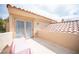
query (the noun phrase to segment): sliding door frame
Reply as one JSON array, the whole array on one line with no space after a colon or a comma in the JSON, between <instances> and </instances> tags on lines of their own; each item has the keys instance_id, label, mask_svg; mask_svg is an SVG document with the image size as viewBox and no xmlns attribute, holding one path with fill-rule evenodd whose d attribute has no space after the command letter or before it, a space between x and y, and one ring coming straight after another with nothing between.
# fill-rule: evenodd
<instances>
[{"instance_id":1,"label":"sliding door frame","mask_svg":"<svg viewBox=\"0 0 79 59\"><path fill-rule=\"evenodd\" d=\"M26 25L27 22L31 22L32 23L31 26L32 24L31 35L33 38L33 34L34 26L33 21L20 19L16 19L17 20L15 22L19 21L24 22L24 35L22 35L26 38L27 31L25 30L27 30ZM15 38L17 36L16 31L16 22L15 25Z\"/></svg>"}]
</instances>

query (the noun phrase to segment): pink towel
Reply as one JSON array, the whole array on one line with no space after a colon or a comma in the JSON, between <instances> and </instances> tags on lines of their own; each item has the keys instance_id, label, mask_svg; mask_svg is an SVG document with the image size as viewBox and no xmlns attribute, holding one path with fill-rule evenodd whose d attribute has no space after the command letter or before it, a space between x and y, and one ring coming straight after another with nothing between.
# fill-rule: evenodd
<instances>
[{"instance_id":1,"label":"pink towel","mask_svg":"<svg viewBox=\"0 0 79 59\"><path fill-rule=\"evenodd\" d=\"M12 55L15 51L15 46L13 44L13 42L12 42L10 50L10 52Z\"/></svg>"},{"instance_id":2,"label":"pink towel","mask_svg":"<svg viewBox=\"0 0 79 59\"><path fill-rule=\"evenodd\" d=\"M26 49L25 49L16 53L17 54L31 54L31 50L32 49L28 48Z\"/></svg>"},{"instance_id":3,"label":"pink towel","mask_svg":"<svg viewBox=\"0 0 79 59\"><path fill-rule=\"evenodd\" d=\"M31 49L29 48L23 50L16 53L15 52L15 45L12 41L10 52L12 54L31 54Z\"/></svg>"}]
</instances>

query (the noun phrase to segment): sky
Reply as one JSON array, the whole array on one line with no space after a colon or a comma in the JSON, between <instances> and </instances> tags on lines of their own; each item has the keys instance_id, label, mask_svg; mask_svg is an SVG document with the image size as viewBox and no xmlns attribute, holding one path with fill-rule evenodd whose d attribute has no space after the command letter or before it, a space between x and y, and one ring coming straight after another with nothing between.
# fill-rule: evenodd
<instances>
[{"instance_id":1,"label":"sky","mask_svg":"<svg viewBox=\"0 0 79 59\"><path fill-rule=\"evenodd\" d=\"M5 4L0 4L0 18L4 19L8 17L9 16L8 11Z\"/></svg>"},{"instance_id":2,"label":"sky","mask_svg":"<svg viewBox=\"0 0 79 59\"><path fill-rule=\"evenodd\" d=\"M43 5L39 4L12 4L18 8L22 8L23 9L28 10L37 14L48 17L49 18L59 21L61 21L61 19L63 19L67 20L76 18L79 19L79 4L50 4L52 5L46 4L41 4ZM4 19L8 17L9 15L8 11L5 4L0 4L0 18L3 18Z\"/></svg>"}]
</instances>

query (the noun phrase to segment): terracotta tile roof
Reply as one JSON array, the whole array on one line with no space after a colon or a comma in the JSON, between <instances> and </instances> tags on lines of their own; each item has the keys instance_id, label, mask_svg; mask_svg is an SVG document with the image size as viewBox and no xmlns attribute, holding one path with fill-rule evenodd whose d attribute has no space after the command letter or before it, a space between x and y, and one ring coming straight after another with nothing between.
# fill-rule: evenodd
<instances>
[{"instance_id":1,"label":"terracotta tile roof","mask_svg":"<svg viewBox=\"0 0 79 59\"><path fill-rule=\"evenodd\" d=\"M58 22L54 20L44 16L37 14L31 11L20 8L17 7L13 5L13 6L9 4L7 4L7 8L10 7L17 9L22 11L27 12L34 15L42 17L49 20L52 24L53 23L56 22L54 23Z\"/></svg>"},{"instance_id":2,"label":"terracotta tile roof","mask_svg":"<svg viewBox=\"0 0 79 59\"><path fill-rule=\"evenodd\" d=\"M46 29L51 32L65 32L77 34L79 33L79 20L74 20L76 21L66 21L62 23L51 24L49 25L48 26Z\"/></svg>"}]
</instances>

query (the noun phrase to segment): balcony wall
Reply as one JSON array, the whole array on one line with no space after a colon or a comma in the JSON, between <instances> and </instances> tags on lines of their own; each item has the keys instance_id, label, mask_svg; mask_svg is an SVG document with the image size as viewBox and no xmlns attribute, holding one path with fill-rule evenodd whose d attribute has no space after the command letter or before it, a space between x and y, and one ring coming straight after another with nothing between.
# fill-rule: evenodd
<instances>
[{"instance_id":1,"label":"balcony wall","mask_svg":"<svg viewBox=\"0 0 79 59\"><path fill-rule=\"evenodd\" d=\"M37 38L38 37L51 43L55 43L59 45L69 49L72 50L79 52L79 35L69 33L57 32L48 32L48 30L39 30L37 34Z\"/></svg>"},{"instance_id":2,"label":"balcony wall","mask_svg":"<svg viewBox=\"0 0 79 59\"><path fill-rule=\"evenodd\" d=\"M7 45L10 46L12 42L13 39L12 34L11 32L7 32L5 33L0 33L0 52L2 52L2 51Z\"/></svg>"}]
</instances>

